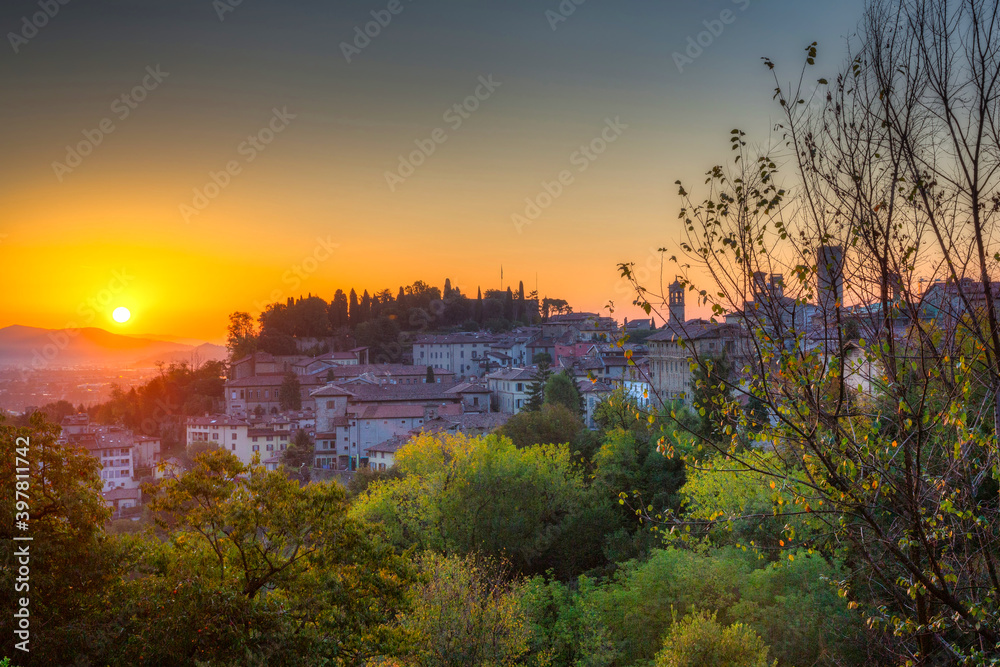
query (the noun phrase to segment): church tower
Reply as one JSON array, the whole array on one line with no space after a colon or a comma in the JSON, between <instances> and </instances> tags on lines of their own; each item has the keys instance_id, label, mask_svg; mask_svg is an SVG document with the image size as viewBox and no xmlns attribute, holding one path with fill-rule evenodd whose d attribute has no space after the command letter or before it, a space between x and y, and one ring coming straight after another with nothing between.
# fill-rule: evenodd
<instances>
[{"instance_id":1,"label":"church tower","mask_svg":"<svg viewBox=\"0 0 1000 667\"><path fill-rule=\"evenodd\" d=\"M683 287L678 279L676 279L669 287L669 323L683 324L685 321L685 304L684 300L685 296Z\"/></svg>"}]
</instances>

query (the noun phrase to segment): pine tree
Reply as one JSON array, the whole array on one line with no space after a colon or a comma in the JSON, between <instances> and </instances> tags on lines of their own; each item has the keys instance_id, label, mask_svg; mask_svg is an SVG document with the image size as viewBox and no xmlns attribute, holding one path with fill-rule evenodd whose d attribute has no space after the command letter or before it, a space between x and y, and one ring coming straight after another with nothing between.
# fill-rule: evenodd
<instances>
[{"instance_id":1,"label":"pine tree","mask_svg":"<svg viewBox=\"0 0 1000 667\"><path fill-rule=\"evenodd\" d=\"M519 281L519 285L517 295L517 299L515 305L515 320L523 320L525 315L525 295L523 281Z\"/></svg>"},{"instance_id":2,"label":"pine tree","mask_svg":"<svg viewBox=\"0 0 1000 667\"><path fill-rule=\"evenodd\" d=\"M360 308L364 322L372 319L371 315L372 313L372 303L371 298L367 290L365 290L361 299Z\"/></svg>"},{"instance_id":3,"label":"pine tree","mask_svg":"<svg viewBox=\"0 0 1000 667\"><path fill-rule=\"evenodd\" d=\"M483 313L483 304L482 293L481 288L477 288L477 299L475 304L474 313L474 318L478 325L482 326L484 314Z\"/></svg>"},{"instance_id":4,"label":"pine tree","mask_svg":"<svg viewBox=\"0 0 1000 667\"><path fill-rule=\"evenodd\" d=\"M425 383L432 384L436 382L434 368L429 364L426 369L426 374Z\"/></svg>"},{"instance_id":5,"label":"pine tree","mask_svg":"<svg viewBox=\"0 0 1000 667\"><path fill-rule=\"evenodd\" d=\"M523 409L525 411L539 411L545 401L545 388L552 374L549 363L543 361L538 364L538 368L528 388L528 398Z\"/></svg>"},{"instance_id":6,"label":"pine tree","mask_svg":"<svg viewBox=\"0 0 1000 667\"><path fill-rule=\"evenodd\" d=\"M354 327L362 321L358 301L357 292L352 288L349 297L349 321L351 326Z\"/></svg>"},{"instance_id":7,"label":"pine tree","mask_svg":"<svg viewBox=\"0 0 1000 667\"><path fill-rule=\"evenodd\" d=\"M504 299L503 306L503 315L504 319L511 321L515 320L514 313L513 294L511 288L508 286Z\"/></svg>"}]
</instances>

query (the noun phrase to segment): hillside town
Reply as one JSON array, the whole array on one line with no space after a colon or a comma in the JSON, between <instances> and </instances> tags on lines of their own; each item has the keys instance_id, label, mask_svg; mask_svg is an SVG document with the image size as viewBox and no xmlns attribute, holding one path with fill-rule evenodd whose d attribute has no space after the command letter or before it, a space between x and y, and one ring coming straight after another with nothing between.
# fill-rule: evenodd
<instances>
[{"instance_id":1,"label":"hillside town","mask_svg":"<svg viewBox=\"0 0 1000 667\"><path fill-rule=\"evenodd\" d=\"M217 447L230 452L246 465L259 460L268 471L282 468L285 453L300 432L306 435L313 454L308 468L345 479L361 468L384 472L393 467L396 452L420 433L480 435L494 431L528 406L532 392L555 372L571 377L580 398L580 417L585 428L596 430L595 409L617 389L639 408L657 413L671 406L691 406L696 373L706 359L728 358L735 371L730 381L746 393L752 355L748 348L757 329L765 330L779 348L843 357L846 383L860 395L873 395L882 381L882 370L864 355L864 344L886 336L904 339L910 312L951 332L966 312L983 306L984 298L975 281L934 282L924 291L916 308L903 307L898 282L889 286L890 318L886 318L879 303L844 305L844 268L841 248L825 246L815 283L816 302L787 296L782 274L754 272L745 306L713 319L687 318L687 289L680 277L668 286L666 321L658 327L654 318L618 321L590 312L553 314L533 324L498 333L484 331L417 334L410 350L398 363L376 362L367 346L320 353L274 354L259 350L230 362L218 411L186 417L182 440L189 447ZM179 457L161 458L161 440L121 426L92 423L85 412L63 418L61 442L83 447L101 461L105 500L116 511L141 506L141 482L184 469ZM338 346L340 340L308 338L299 344L313 351Z\"/></svg>"}]
</instances>

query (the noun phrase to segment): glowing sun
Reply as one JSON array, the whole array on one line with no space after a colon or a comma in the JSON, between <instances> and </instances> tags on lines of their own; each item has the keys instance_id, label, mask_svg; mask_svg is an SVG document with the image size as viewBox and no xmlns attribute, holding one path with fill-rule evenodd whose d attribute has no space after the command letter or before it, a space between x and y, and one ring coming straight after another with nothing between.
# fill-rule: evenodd
<instances>
[{"instance_id":1,"label":"glowing sun","mask_svg":"<svg viewBox=\"0 0 1000 667\"><path fill-rule=\"evenodd\" d=\"M130 319L131 315L130 311L124 307L118 307L113 311L112 316L115 322L120 323L125 323Z\"/></svg>"}]
</instances>

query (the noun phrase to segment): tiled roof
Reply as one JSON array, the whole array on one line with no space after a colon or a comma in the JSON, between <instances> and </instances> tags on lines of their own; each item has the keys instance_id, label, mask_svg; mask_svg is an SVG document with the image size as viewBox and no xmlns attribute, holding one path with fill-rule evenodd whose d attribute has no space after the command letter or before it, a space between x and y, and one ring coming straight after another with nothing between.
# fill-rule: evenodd
<instances>
[{"instance_id":1,"label":"tiled roof","mask_svg":"<svg viewBox=\"0 0 1000 667\"><path fill-rule=\"evenodd\" d=\"M401 404L397 405L371 405L355 413L357 419L395 419L420 418L425 416L426 412L425 405L416 405ZM461 414L462 405L457 404L438 405L430 406L439 414Z\"/></svg>"},{"instance_id":2,"label":"tiled roof","mask_svg":"<svg viewBox=\"0 0 1000 667\"><path fill-rule=\"evenodd\" d=\"M692 340L715 338L726 336L737 337L743 334L743 330L736 324L714 323L699 319L693 319L681 324L668 324L665 329L648 337L646 342L673 342L679 339Z\"/></svg>"},{"instance_id":3,"label":"tiled roof","mask_svg":"<svg viewBox=\"0 0 1000 667\"><path fill-rule=\"evenodd\" d=\"M435 345L456 344L466 344L479 343L490 344L501 339L492 334L476 333L458 333L456 334L426 335L418 337L413 344Z\"/></svg>"},{"instance_id":4,"label":"tiled roof","mask_svg":"<svg viewBox=\"0 0 1000 667\"><path fill-rule=\"evenodd\" d=\"M411 436L405 435L397 435L381 443L367 448L367 452L382 452L395 454L402 447L409 442Z\"/></svg>"},{"instance_id":5,"label":"tiled roof","mask_svg":"<svg viewBox=\"0 0 1000 667\"><path fill-rule=\"evenodd\" d=\"M283 385L285 378L285 373L278 374L261 374L254 376L247 377L236 380L229 380L225 383L227 388L238 387L271 387ZM298 375L296 376L301 386L315 385L319 385L323 384L323 380L315 375Z\"/></svg>"},{"instance_id":6,"label":"tiled roof","mask_svg":"<svg viewBox=\"0 0 1000 667\"><path fill-rule=\"evenodd\" d=\"M518 368L514 369L505 369L489 374L486 378L503 381L530 381L534 380L535 374L538 372L536 368Z\"/></svg>"},{"instance_id":7,"label":"tiled roof","mask_svg":"<svg viewBox=\"0 0 1000 667\"><path fill-rule=\"evenodd\" d=\"M482 384L470 382L462 382L446 390L446 393L450 394L471 393L480 393L489 392L489 388Z\"/></svg>"},{"instance_id":8,"label":"tiled roof","mask_svg":"<svg viewBox=\"0 0 1000 667\"><path fill-rule=\"evenodd\" d=\"M436 383L420 383L411 385L401 384L365 385L352 386L351 391L353 395L352 403L358 403L382 401L431 401L435 400L448 401L455 401L455 396L447 391L457 385L454 384Z\"/></svg>"},{"instance_id":9,"label":"tiled roof","mask_svg":"<svg viewBox=\"0 0 1000 667\"><path fill-rule=\"evenodd\" d=\"M188 426L250 426L246 421L234 418L224 415L217 415L205 417L189 417L186 422Z\"/></svg>"},{"instance_id":10,"label":"tiled roof","mask_svg":"<svg viewBox=\"0 0 1000 667\"><path fill-rule=\"evenodd\" d=\"M352 397L356 395L352 392L336 384L329 384L321 388L310 393L311 396L316 397L332 397L345 396Z\"/></svg>"}]
</instances>

